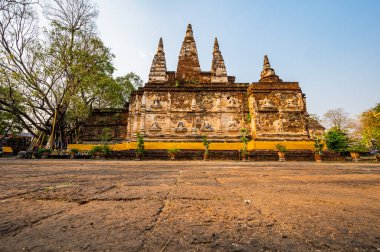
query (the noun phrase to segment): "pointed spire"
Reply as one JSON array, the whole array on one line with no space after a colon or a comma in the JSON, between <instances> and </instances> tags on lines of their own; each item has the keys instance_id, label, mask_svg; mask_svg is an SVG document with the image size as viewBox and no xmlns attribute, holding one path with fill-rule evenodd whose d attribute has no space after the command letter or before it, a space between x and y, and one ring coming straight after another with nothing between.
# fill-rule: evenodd
<instances>
[{"instance_id":1,"label":"pointed spire","mask_svg":"<svg viewBox=\"0 0 380 252\"><path fill-rule=\"evenodd\" d=\"M160 38L158 46L157 51L153 59L150 71L149 78L149 83L160 83L165 82L168 80L166 70L167 72L166 66L166 62L162 38Z\"/></svg>"},{"instance_id":2,"label":"pointed spire","mask_svg":"<svg viewBox=\"0 0 380 252\"><path fill-rule=\"evenodd\" d=\"M157 52L163 52L164 50L163 45L163 41L161 36L159 42Z\"/></svg>"},{"instance_id":3,"label":"pointed spire","mask_svg":"<svg viewBox=\"0 0 380 252\"><path fill-rule=\"evenodd\" d=\"M219 45L218 40L215 36L214 45L213 51L215 54L215 52L219 51Z\"/></svg>"},{"instance_id":4,"label":"pointed spire","mask_svg":"<svg viewBox=\"0 0 380 252\"><path fill-rule=\"evenodd\" d=\"M179 57L177 68L176 78L179 80L188 81L198 81L200 74L200 67L197 50L196 45L194 38L191 23L187 27L186 35L182 44Z\"/></svg>"},{"instance_id":5,"label":"pointed spire","mask_svg":"<svg viewBox=\"0 0 380 252\"><path fill-rule=\"evenodd\" d=\"M264 65L263 63L264 68L270 68L271 67L269 61L269 60L267 55L264 55Z\"/></svg>"},{"instance_id":6,"label":"pointed spire","mask_svg":"<svg viewBox=\"0 0 380 252\"><path fill-rule=\"evenodd\" d=\"M217 38L215 38L213 52L213 56L211 70L211 83L226 83L228 82L228 78L226 69L223 57L219 49L219 44Z\"/></svg>"},{"instance_id":7,"label":"pointed spire","mask_svg":"<svg viewBox=\"0 0 380 252\"><path fill-rule=\"evenodd\" d=\"M276 75L274 70L271 66L267 55L265 55L264 58L263 69L260 75L261 78L260 78L259 82L282 82L282 80Z\"/></svg>"},{"instance_id":8,"label":"pointed spire","mask_svg":"<svg viewBox=\"0 0 380 252\"><path fill-rule=\"evenodd\" d=\"M186 37L193 37L192 25L190 24L188 24L186 33Z\"/></svg>"}]
</instances>

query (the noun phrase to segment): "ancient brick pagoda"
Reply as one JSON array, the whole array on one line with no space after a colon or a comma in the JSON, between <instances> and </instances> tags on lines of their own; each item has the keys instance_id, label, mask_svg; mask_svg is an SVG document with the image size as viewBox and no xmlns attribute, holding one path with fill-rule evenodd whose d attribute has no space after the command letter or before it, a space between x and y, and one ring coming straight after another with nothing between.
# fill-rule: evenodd
<instances>
[{"instance_id":1,"label":"ancient brick pagoda","mask_svg":"<svg viewBox=\"0 0 380 252\"><path fill-rule=\"evenodd\" d=\"M163 41L159 40L158 48L153 60L149 75L148 83L131 95L129 109L127 139L134 141L138 132L144 135L145 141L199 141L203 135L216 142L229 142L240 141L240 129L245 128L249 129L253 140L267 141L280 140L309 140L308 125L308 114L306 108L306 98L297 82L283 82L275 73L269 62L268 57L264 56L264 64L259 82L247 83L235 83L235 76L228 76L223 57L219 48L218 39L214 41L213 55L210 72L201 71L195 42L191 25L188 25L185 37L180 52L176 71L167 71Z\"/></svg>"}]
</instances>

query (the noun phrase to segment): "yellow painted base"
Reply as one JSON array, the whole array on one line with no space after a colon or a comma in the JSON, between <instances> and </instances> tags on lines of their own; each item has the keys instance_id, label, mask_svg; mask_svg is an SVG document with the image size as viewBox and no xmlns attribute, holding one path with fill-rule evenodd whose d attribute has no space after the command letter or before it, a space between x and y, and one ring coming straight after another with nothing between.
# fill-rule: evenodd
<instances>
[{"instance_id":1,"label":"yellow painted base","mask_svg":"<svg viewBox=\"0 0 380 252\"><path fill-rule=\"evenodd\" d=\"M250 141L247 146L248 151L257 150L275 150L275 145L279 143L285 146L289 150L314 150L314 141ZM172 148L177 148L183 150L202 150L205 148L201 142L145 142L144 145L146 150L166 150ZM239 143L211 143L209 149L212 150L239 150L243 147L243 143L237 142ZM137 143L135 142L124 142L126 143L114 144L108 146L114 151L119 151L132 150L136 149ZM77 149L81 151L88 151L92 149L96 145L86 144L69 144L68 149Z\"/></svg>"},{"instance_id":2,"label":"yellow painted base","mask_svg":"<svg viewBox=\"0 0 380 252\"><path fill-rule=\"evenodd\" d=\"M2 152L5 153L13 153L13 149L11 147L7 147L6 146L2 147Z\"/></svg>"}]
</instances>

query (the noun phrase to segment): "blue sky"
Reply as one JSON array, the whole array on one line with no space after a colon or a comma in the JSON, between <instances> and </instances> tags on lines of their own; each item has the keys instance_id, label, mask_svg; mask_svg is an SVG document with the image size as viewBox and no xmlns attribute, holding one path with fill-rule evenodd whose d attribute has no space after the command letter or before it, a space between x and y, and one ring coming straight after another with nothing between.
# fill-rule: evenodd
<instances>
[{"instance_id":1,"label":"blue sky","mask_svg":"<svg viewBox=\"0 0 380 252\"><path fill-rule=\"evenodd\" d=\"M353 116L372 107L380 101L380 1L376 0L297 0L265 1L243 0L195 0L189 1L169 0L96 0L99 11L97 22L99 35L115 55L116 75L123 75L131 71L135 72L146 82L159 37L163 37L168 70L176 70L179 51L184 37L187 24L192 24L202 70L209 71L210 67L214 37L218 37L220 48L223 55L229 75L235 75L238 82L255 82L259 79L264 54L268 55L271 65L283 81L298 81L307 98L308 113L323 115L327 110L342 107Z\"/></svg>"}]
</instances>

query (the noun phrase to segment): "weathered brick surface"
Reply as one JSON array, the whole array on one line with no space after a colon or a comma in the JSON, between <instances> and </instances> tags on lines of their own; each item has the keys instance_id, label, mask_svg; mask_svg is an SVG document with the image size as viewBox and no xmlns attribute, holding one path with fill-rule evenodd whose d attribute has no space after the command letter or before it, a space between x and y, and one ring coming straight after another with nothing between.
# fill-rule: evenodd
<instances>
[{"instance_id":1,"label":"weathered brick surface","mask_svg":"<svg viewBox=\"0 0 380 252\"><path fill-rule=\"evenodd\" d=\"M106 127L113 141L121 141L125 140L127 132L128 113L128 109L107 109L105 110L94 110L83 126L81 128L80 134L79 138L81 142L101 141L102 134L104 134Z\"/></svg>"},{"instance_id":2,"label":"weathered brick surface","mask_svg":"<svg viewBox=\"0 0 380 252\"><path fill-rule=\"evenodd\" d=\"M264 57L263 69L258 82L247 83L235 83L235 76L227 76L227 71L223 57L219 47L219 42L215 38L210 71L201 71L199 62L197 49L191 25L188 25L185 37L179 54L177 71L167 71L163 42L161 38L151 66L148 83L131 94L128 113L113 113L123 119L117 122L106 114L94 114L82 131L82 138L86 141L96 141L101 134L102 127L107 127L108 121L111 125L114 139L128 141L136 141L138 132L148 141L198 141L205 135L212 141L222 141L239 142L242 128L248 129L249 138L262 141L301 141L310 140L313 134L323 131L317 122L309 123L306 105L306 98L297 82L283 82L275 73L269 62L268 56ZM99 120L107 121L107 123L95 123ZM306 159L300 155L299 159Z\"/></svg>"}]
</instances>

